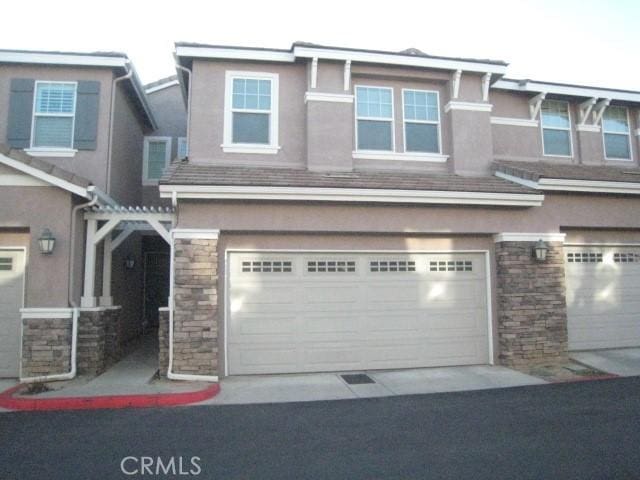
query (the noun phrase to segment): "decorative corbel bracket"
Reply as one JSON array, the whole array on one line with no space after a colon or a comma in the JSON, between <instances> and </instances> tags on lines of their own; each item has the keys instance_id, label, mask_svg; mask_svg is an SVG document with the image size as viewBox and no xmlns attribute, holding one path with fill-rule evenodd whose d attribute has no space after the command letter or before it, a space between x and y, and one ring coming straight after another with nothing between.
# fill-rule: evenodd
<instances>
[{"instance_id":1,"label":"decorative corbel bracket","mask_svg":"<svg viewBox=\"0 0 640 480\"><path fill-rule=\"evenodd\" d=\"M542 92L529 100L529 111L531 120L535 120L539 113L541 108L542 103L546 97L546 92Z\"/></svg>"}]
</instances>

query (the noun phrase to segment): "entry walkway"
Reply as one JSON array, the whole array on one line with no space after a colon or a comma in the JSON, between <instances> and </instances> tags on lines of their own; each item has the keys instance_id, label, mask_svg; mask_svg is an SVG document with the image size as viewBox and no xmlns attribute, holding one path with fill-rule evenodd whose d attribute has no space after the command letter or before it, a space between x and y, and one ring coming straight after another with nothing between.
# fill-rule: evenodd
<instances>
[{"instance_id":1,"label":"entry walkway","mask_svg":"<svg viewBox=\"0 0 640 480\"><path fill-rule=\"evenodd\" d=\"M570 357L579 362L605 372L621 376L635 376L640 375L640 348L624 348L622 349L594 350L591 351L571 352Z\"/></svg>"},{"instance_id":2,"label":"entry walkway","mask_svg":"<svg viewBox=\"0 0 640 480\"><path fill-rule=\"evenodd\" d=\"M548 383L538 378L501 366L467 366L463 367L429 368L420 369L364 372L374 383L349 384L343 377L344 373L320 373L296 375L277 375L239 376L223 378L221 382L221 392L215 397L200 404L240 404L330 400L372 397L488 389L543 384Z\"/></svg>"}]
</instances>

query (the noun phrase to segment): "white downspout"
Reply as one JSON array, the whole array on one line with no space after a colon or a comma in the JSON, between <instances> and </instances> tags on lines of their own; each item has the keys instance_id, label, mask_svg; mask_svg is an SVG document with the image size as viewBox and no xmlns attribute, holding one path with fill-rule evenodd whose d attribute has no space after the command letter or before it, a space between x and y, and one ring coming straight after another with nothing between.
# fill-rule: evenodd
<instances>
[{"instance_id":1,"label":"white downspout","mask_svg":"<svg viewBox=\"0 0 640 480\"><path fill-rule=\"evenodd\" d=\"M95 186L89 186L86 191L92 195L91 201L77 205L72 209L70 230L69 269L69 278L68 301L72 308L71 356L70 363L70 371L66 373L31 377L20 377L20 381L24 383L29 383L44 382L58 380L69 380L75 378L77 371L77 338L78 328L79 308L73 298L74 269L73 260L73 253L75 249L75 233L77 212L82 209L91 207L97 203L99 196L95 191Z\"/></svg>"},{"instance_id":2,"label":"white downspout","mask_svg":"<svg viewBox=\"0 0 640 480\"><path fill-rule=\"evenodd\" d=\"M72 308L72 333L71 356L71 365L69 373L38 376L34 377L20 377L20 383L28 383L45 382L63 380L70 380L76 377L77 359L77 340L78 326L79 308Z\"/></svg>"},{"instance_id":3,"label":"white downspout","mask_svg":"<svg viewBox=\"0 0 640 480\"><path fill-rule=\"evenodd\" d=\"M170 236L171 241L170 248L170 286L169 309L169 360L168 365L167 378L174 380L197 381L214 382L218 382L218 376L173 373L173 345L174 313L174 258L175 254L173 233L172 229Z\"/></svg>"},{"instance_id":4,"label":"white downspout","mask_svg":"<svg viewBox=\"0 0 640 480\"><path fill-rule=\"evenodd\" d=\"M112 157L112 147L114 123L114 112L117 89L117 84L121 81L132 78L133 73L133 69L129 69L125 75L115 78L112 83L110 116L108 142L107 146L108 150L107 157L106 184L105 193L110 196L110 187L111 181L110 181ZM127 60L127 69L128 65L129 62Z\"/></svg>"}]
</instances>

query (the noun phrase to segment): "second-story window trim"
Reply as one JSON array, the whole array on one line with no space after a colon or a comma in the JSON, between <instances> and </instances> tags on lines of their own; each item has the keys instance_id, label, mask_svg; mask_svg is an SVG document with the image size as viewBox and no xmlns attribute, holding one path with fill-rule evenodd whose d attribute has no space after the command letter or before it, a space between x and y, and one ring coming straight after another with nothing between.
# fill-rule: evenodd
<instances>
[{"instance_id":1,"label":"second-story window trim","mask_svg":"<svg viewBox=\"0 0 640 480\"><path fill-rule=\"evenodd\" d=\"M602 131L605 160L624 161L632 161L631 133L629 115L629 111L627 107L615 105L607 107L602 118Z\"/></svg>"},{"instance_id":2,"label":"second-story window trim","mask_svg":"<svg viewBox=\"0 0 640 480\"><path fill-rule=\"evenodd\" d=\"M164 136L149 136L144 137L143 156L143 177L142 181L143 185L156 185L170 162L172 147L172 137Z\"/></svg>"},{"instance_id":3,"label":"second-story window trim","mask_svg":"<svg viewBox=\"0 0 640 480\"><path fill-rule=\"evenodd\" d=\"M226 71L225 78L224 122L222 150L227 153L246 153L277 154L280 148L278 141L279 119L279 75L274 73L247 71ZM264 127L265 119L267 132L265 136Z\"/></svg>"},{"instance_id":4,"label":"second-story window trim","mask_svg":"<svg viewBox=\"0 0 640 480\"><path fill-rule=\"evenodd\" d=\"M544 156L569 158L573 158L573 148L572 129L570 105L568 101L558 100L544 100L540 112L540 120L543 151ZM566 133L566 151L559 151L563 147L558 143L565 135ZM566 109L566 120L563 117L565 113L561 111ZM556 107L556 112L553 111L553 107ZM564 108L559 107L564 106Z\"/></svg>"},{"instance_id":5,"label":"second-story window trim","mask_svg":"<svg viewBox=\"0 0 640 480\"><path fill-rule=\"evenodd\" d=\"M403 115L403 131L404 151L408 153L416 153L441 154L442 149L440 121L440 111L439 92L431 90L417 89L402 89ZM435 128L435 134L430 131L430 140L424 131L418 131L413 132L408 130L412 126L416 129L431 129ZM422 145L417 143L422 142ZM418 134L417 138L414 137Z\"/></svg>"},{"instance_id":6,"label":"second-story window trim","mask_svg":"<svg viewBox=\"0 0 640 480\"><path fill-rule=\"evenodd\" d=\"M356 94L355 111L355 140L357 152L395 152L395 133L393 89L389 87L361 85L355 85ZM382 133L388 129L389 135L388 142L380 136L376 139L366 137L373 131L365 133L365 126L377 128Z\"/></svg>"},{"instance_id":7,"label":"second-story window trim","mask_svg":"<svg viewBox=\"0 0 640 480\"><path fill-rule=\"evenodd\" d=\"M59 81L39 80L35 82L32 117L30 147L27 152L33 154L45 154L49 156L72 156L77 151L73 148L74 142L75 121L77 98L77 82L71 81Z\"/></svg>"}]
</instances>

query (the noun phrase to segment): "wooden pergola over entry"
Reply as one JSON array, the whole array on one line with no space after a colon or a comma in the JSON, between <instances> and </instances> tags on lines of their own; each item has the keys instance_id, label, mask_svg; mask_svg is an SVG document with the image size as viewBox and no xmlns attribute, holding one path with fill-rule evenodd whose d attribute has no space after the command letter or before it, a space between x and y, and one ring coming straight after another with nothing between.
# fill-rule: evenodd
<instances>
[{"instance_id":1,"label":"wooden pergola over entry","mask_svg":"<svg viewBox=\"0 0 640 480\"><path fill-rule=\"evenodd\" d=\"M155 230L166 242L170 243L170 230L175 222L175 210L168 207L151 207L95 206L86 210L84 216L87 223L83 295L81 299L81 307L112 306L111 285L112 254L133 232ZM102 294L99 299L95 296L95 286L96 256L97 246L103 240ZM121 232L114 237L113 232L117 230Z\"/></svg>"}]
</instances>

